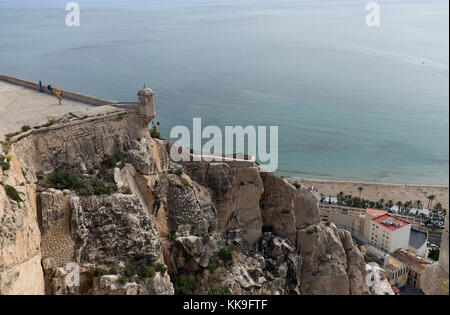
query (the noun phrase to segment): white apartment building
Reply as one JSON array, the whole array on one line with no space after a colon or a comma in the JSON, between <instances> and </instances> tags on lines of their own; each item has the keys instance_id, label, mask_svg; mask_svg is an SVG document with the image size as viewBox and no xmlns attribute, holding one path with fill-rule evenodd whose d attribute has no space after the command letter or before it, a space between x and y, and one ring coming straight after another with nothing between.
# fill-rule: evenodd
<instances>
[{"instance_id":1,"label":"white apartment building","mask_svg":"<svg viewBox=\"0 0 450 315\"><path fill-rule=\"evenodd\" d=\"M375 209L367 209L365 218L364 235L367 240L368 240L369 244L388 253L391 253L400 248L407 250L409 245L411 227L410 223L394 217L386 213L386 211Z\"/></svg>"}]
</instances>

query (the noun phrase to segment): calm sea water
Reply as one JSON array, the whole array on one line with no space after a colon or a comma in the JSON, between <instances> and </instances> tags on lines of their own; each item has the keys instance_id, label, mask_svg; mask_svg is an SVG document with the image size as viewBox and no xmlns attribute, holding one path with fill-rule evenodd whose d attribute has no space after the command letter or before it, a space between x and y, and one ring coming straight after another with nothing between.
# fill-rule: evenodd
<instances>
[{"instance_id":1,"label":"calm sea water","mask_svg":"<svg viewBox=\"0 0 450 315\"><path fill-rule=\"evenodd\" d=\"M98 96L124 101L135 100L137 91L145 82L157 92L157 113L163 135L168 136L172 126L181 124L191 126L193 117L201 117L204 125L279 125L279 174L311 178L327 178L405 183L448 184L449 160L449 33L448 0L394 1L378 1L381 7L381 27L369 29L364 22L366 1L326 0L316 1L288 0L154 1L142 0L120 1L80 0L81 14L81 28L65 27L65 1L0 0L0 72L36 80Z\"/></svg>"}]
</instances>

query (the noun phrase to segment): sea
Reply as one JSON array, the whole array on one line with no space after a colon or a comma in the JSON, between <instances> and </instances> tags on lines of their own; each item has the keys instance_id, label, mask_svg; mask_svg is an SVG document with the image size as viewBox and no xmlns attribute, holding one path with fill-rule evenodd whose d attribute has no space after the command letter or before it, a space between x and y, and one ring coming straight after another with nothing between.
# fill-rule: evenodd
<instances>
[{"instance_id":1,"label":"sea","mask_svg":"<svg viewBox=\"0 0 450 315\"><path fill-rule=\"evenodd\" d=\"M54 0L0 0L0 73L17 76L76 91L119 101L137 101L137 90L145 84L154 90L158 123L162 136L169 139L172 128L179 125L192 128L193 118L201 117L203 126L278 126L278 174L300 178L420 184L449 184L449 0L379 0L366 9L369 1L349 0L78 0L80 26L69 27L66 22L68 1ZM367 24L367 14L379 13L379 25Z\"/></svg>"}]
</instances>

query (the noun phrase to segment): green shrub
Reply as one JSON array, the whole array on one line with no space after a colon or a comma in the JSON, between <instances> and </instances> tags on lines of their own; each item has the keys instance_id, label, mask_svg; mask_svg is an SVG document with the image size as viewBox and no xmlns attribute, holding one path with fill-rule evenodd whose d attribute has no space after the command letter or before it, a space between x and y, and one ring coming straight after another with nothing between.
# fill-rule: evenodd
<instances>
[{"instance_id":1,"label":"green shrub","mask_svg":"<svg viewBox=\"0 0 450 315\"><path fill-rule=\"evenodd\" d=\"M81 195L109 195L117 191L117 186L113 183L109 183L101 179L95 178L81 179L76 175L66 171L57 171L49 175L48 180L48 184L53 188L59 189L61 190L65 189L74 190Z\"/></svg>"},{"instance_id":2,"label":"green shrub","mask_svg":"<svg viewBox=\"0 0 450 315\"><path fill-rule=\"evenodd\" d=\"M227 248L222 248L219 252L218 257L226 264L228 264L232 262L233 260L233 256L231 251Z\"/></svg>"},{"instance_id":3,"label":"green shrub","mask_svg":"<svg viewBox=\"0 0 450 315\"><path fill-rule=\"evenodd\" d=\"M432 248L428 253L428 258L430 258L436 261L438 261L439 260L440 250L435 248Z\"/></svg>"},{"instance_id":4,"label":"green shrub","mask_svg":"<svg viewBox=\"0 0 450 315\"><path fill-rule=\"evenodd\" d=\"M191 275L181 274L175 279L174 286L175 294L178 295L194 295L200 284L199 278L196 277Z\"/></svg>"},{"instance_id":5,"label":"green shrub","mask_svg":"<svg viewBox=\"0 0 450 315\"><path fill-rule=\"evenodd\" d=\"M81 190L80 192L84 195L110 195L114 193L117 189L116 185L112 183L108 183L100 179L95 178L91 178L93 179L86 180L82 182Z\"/></svg>"},{"instance_id":6,"label":"green shrub","mask_svg":"<svg viewBox=\"0 0 450 315\"><path fill-rule=\"evenodd\" d=\"M108 274L107 270L106 270L102 268L96 268L94 271L94 276L99 277L104 276L102 275L106 275Z\"/></svg>"},{"instance_id":7,"label":"green shrub","mask_svg":"<svg viewBox=\"0 0 450 315\"><path fill-rule=\"evenodd\" d=\"M116 267L115 266L111 266L113 267L110 267L108 274L113 275L117 275L118 273L118 271Z\"/></svg>"},{"instance_id":8,"label":"green shrub","mask_svg":"<svg viewBox=\"0 0 450 315\"><path fill-rule=\"evenodd\" d=\"M7 161L0 161L0 166L3 171L6 171L10 169L10 163Z\"/></svg>"},{"instance_id":9,"label":"green shrub","mask_svg":"<svg viewBox=\"0 0 450 315\"><path fill-rule=\"evenodd\" d=\"M32 129L31 128L29 125L25 125L21 128L22 132L26 132Z\"/></svg>"},{"instance_id":10,"label":"green shrub","mask_svg":"<svg viewBox=\"0 0 450 315\"><path fill-rule=\"evenodd\" d=\"M6 193L9 198L17 202L23 202L23 201L18 192L15 188L9 185L6 185L5 188Z\"/></svg>"},{"instance_id":11,"label":"green shrub","mask_svg":"<svg viewBox=\"0 0 450 315\"><path fill-rule=\"evenodd\" d=\"M146 266L139 275L140 277L140 278L144 279L149 278L153 278L156 274L156 273L155 269L151 266Z\"/></svg>"},{"instance_id":12,"label":"green shrub","mask_svg":"<svg viewBox=\"0 0 450 315\"><path fill-rule=\"evenodd\" d=\"M142 253L137 253L133 255L133 260L135 261L139 261L145 259L145 255Z\"/></svg>"},{"instance_id":13,"label":"green shrub","mask_svg":"<svg viewBox=\"0 0 450 315\"><path fill-rule=\"evenodd\" d=\"M127 283L128 281L129 283L129 279L128 278L124 276L120 276L118 280L119 283L123 285Z\"/></svg>"},{"instance_id":14,"label":"green shrub","mask_svg":"<svg viewBox=\"0 0 450 315\"><path fill-rule=\"evenodd\" d=\"M150 136L155 139L161 139L161 137L160 133L155 125L148 131L150 132Z\"/></svg>"},{"instance_id":15,"label":"green shrub","mask_svg":"<svg viewBox=\"0 0 450 315\"><path fill-rule=\"evenodd\" d=\"M301 188L301 184L296 181L295 182L294 181L292 185L297 189Z\"/></svg>"},{"instance_id":16,"label":"green shrub","mask_svg":"<svg viewBox=\"0 0 450 315\"><path fill-rule=\"evenodd\" d=\"M138 275L139 279L144 279L154 277L156 273L155 268L151 264L151 259L147 256L141 253L137 253L132 256L131 260L127 263L125 267L124 276L130 279L135 275Z\"/></svg>"},{"instance_id":17,"label":"green shrub","mask_svg":"<svg viewBox=\"0 0 450 315\"><path fill-rule=\"evenodd\" d=\"M129 278L133 277L136 273L136 269L133 263L128 263L125 265L124 276L127 276L125 277Z\"/></svg>"},{"instance_id":18,"label":"green shrub","mask_svg":"<svg viewBox=\"0 0 450 315\"><path fill-rule=\"evenodd\" d=\"M179 176L183 175L183 169L178 169L173 173L178 176Z\"/></svg>"},{"instance_id":19,"label":"green shrub","mask_svg":"<svg viewBox=\"0 0 450 315\"><path fill-rule=\"evenodd\" d=\"M53 188L62 189L69 189L76 190L83 187L83 183L81 179L79 177L68 172L62 171L57 171L49 175L48 179L49 183Z\"/></svg>"},{"instance_id":20,"label":"green shrub","mask_svg":"<svg viewBox=\"0 0 450 315\"><path fill-rule=\"evenodd\" d=\"M374 259L371 257L367 255L365 255L364 258L365 263L367 264L371 262L374 262Z\"/></svg>"},{"instance_id":21,"label":"green shrub","mask_svg":"<svg viewBox=\"0 0 450 315\"><path fill-rule=\"evenodd\" d=\"M210 234L214 232L216 228L216 225L214 224L209 224L208 229L208 233L210 233Z\"/></svg>"},{"instance_id":22,"label":"green shrub","mask_svg":"<svg viewBox=\"0 0 450 315\"><path fill-rule=\"evenodd\" d=\"M158 263L157 263L155 267L155 269L157 272L164 273L166 272L167 268L164 264Z\"/></svg>"},{"instance_id":23,"label":"green shrub","mask_svg":"<svg viewBox=\"0 0 450 315\"><path fill-rule=\"evenodd\" d=\"M116 158L113 156L104 154L104 158L101 163L101 165L105 167L110 168L110 169L115 167L118 162Z\"/></svg>"}]
</instances>

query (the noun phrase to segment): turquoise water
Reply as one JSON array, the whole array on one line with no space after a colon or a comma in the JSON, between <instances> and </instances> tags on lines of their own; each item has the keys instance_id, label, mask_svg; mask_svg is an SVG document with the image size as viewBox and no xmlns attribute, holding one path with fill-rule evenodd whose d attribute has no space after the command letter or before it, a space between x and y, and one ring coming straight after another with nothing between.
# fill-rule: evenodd
<instances>
[{"instance_id":1,"label":"turquoise water","mask_svg":"<svg viewBox=\"0 0 450 315\"><path fill-rule=\"evenodd\" d=\"M81 8L81 28L65 27L65 1L8 1L0 0L0 72L37 80L93 95L124 101L136 100L136 90L146 83L156 91L157 113L163 135L168 136L172 125L192 126L192 117L201 117L204 125L279 125L279 174L310 178L328 178L402 183L449 184L449 118L448 1L435 0L409 1L378 1L381 7L381 27L369 29L364 22L366 1L237 0L131 1L78 1Z\"/></svg>"}]
</instances>

